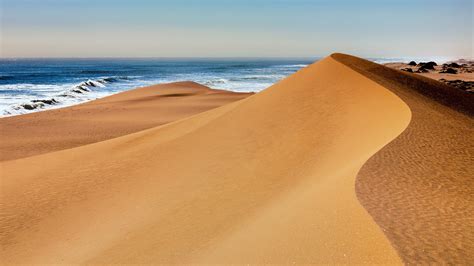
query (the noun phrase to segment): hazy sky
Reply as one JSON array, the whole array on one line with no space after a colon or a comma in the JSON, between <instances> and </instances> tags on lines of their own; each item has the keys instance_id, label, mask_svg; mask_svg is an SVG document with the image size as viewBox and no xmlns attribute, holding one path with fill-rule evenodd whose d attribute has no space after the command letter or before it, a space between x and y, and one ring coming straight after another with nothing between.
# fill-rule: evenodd
<instances>
[{"instance_id":1,"label":"hazy sky","mask_svg":"<svg viewBox=\"0 0 474 266\"><path fill-rule=\"evenodd\" d=\"M140 57L144 56L163 57L301 57L324 56L336 51L368 57L427 57L432 56L473 57L473 0L310 0L203 0L199 1L183 0L0 0L0 29L0 57Z\"/></svg>"}]
</instances>

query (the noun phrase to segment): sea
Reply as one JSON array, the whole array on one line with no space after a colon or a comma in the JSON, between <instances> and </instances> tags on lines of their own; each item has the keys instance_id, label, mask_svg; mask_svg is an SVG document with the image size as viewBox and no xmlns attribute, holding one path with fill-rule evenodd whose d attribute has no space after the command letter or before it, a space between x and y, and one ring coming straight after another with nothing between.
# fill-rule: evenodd
<instances>
[{"instance_id":1,"label":"sea","mask_svg":"<svg viewBox=\"0 0 474 266\"><path fill-rule=\"evenodd\" d=\"M96 58L86 59L71 58L67 59L0 59L0 117L11 116L74 105L138 87L178 81L193 81L213 88L229 90L239 92L257 92L264 89L313 62L320 58L278 59L183 59L144 58L110 59L100 59ZM374 61L384 62L395 61L399 59L374 59Z\"/></svg>"}]
</instances>

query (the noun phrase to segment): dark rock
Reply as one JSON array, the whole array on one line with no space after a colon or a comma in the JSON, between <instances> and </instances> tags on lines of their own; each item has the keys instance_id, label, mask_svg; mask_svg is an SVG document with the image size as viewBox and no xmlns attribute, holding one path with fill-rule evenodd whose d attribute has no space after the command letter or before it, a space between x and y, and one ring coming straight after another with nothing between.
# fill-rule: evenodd
<instances>
[{"instance_id":1,"label":"dark rock","mask_svg":"<svg viewBox=\"0 0 474 266\"><path fill-rule=\"evenodd\" d=\"M448 68L444 70L439 72L440 73L455 74L457 74L457 70L452 68Z\"/></svg>"},{"instance_id":2,"label":"dark rock","mask_svg":"<svg viewBox=\"0 0 474 266\"><path fill-rule=\"evenodd\" d=\"M457 68L462 67L458 64L453 62L453 63L448 64L445 66L453 68Z\"/></svg>"},{"instance_id":3,"label":"dark rock","mask_svg":"<svg viewBox=\"0 0 474 266\"><path fill-rule=\"evenodd\" d=\"M415 66L418 64L414 61L412 61L407 64L411 66Z\"/></svg>"},{"instance_id":4,"label":"dark rock","mask_svg":"<svg viewBox=\"0 0 474 266\"><path fill-rule=\"evenodd\" d=\"M438 64L432 61L428 62L421 62L417 65L421 67L419 68L423 68L429 70L434 70L434 66L438 66L436 65Z\"/></svg>"},{"instance_id":5,"label":"dark rock","mask_svg":"<svg viewBox=\"0 0 474 266\"><path fill-rule=\"evenodd\" d=\"M408 72L413 73L413 69L411 68L405 68L400 70Z\"/></svg>"},{"instance_id":6,"label":"dark rock","mask_svg":"<svg viewBox=\"0 0 474 266\"><path fill-rule=\"evenodd\" d=\"M430 72L428 70L422 67L421 67L415 72L418 73L425 73Z\"/></svg>"},{"instance_id":7,"label":"dark rock","mask_svg":"<svg viewBox=\"0 0 474 266\"><path fill-rule=\"evenodd\" d=\"M439 81L444 83L450 86L457 88L469 93L474 93L474 81L453 80L452 80L440 79Z\"/></svg>"}]
</instances>

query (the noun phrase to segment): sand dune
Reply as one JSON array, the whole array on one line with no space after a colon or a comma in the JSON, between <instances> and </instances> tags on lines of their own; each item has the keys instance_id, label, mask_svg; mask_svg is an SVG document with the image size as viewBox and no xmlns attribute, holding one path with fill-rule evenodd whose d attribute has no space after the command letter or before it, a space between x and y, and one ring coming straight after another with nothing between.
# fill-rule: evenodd
<instances>
[{"instance_id":1,"label":"sand dune","mask_svg":"<svg viewBox=\"0 0 474 266\"><path fill-rule=\"evenodd\" d=\"M15 160L0 162L2 181L0 228L1 258L3 262L47 263L394 263L436 260L462 262L462 254L469 260L470 234L464 231L473 225L467 220L472 200L467 173L472 172L469 159L473 134L439 145L432 142L436 134L445 134L447 127L453 127L445 140L459 130L469 134L473 121L469 116L451 108L455 97L443 100L445 106L436 102L437 93L425 96L395 82L400 74L388 75L363 61L342 55L333 55L303 69L256 95L175 122L92 144ZM449 238L451 230L468 238L453 238L458 253L438 253L436 248L445 244L429 241ZM437 214L442 212L447 222L455 222L460 229L450 227L447 233L434 238L427 231L438 232ZM453 159L448 159L447 149L451 144L460 149ZM419 249L435 245L434 253L422 257ZM432 209L431 199L439 200L440 208ZM426 133L435 122L439 125L437 131ZM433 112L436 119L448 119L440 123L429 119ZM469 109L469 102L460 107L465 114ZM409 148L413 137L421 139ZM420 222L411 218L420 215ZM443 167L442 175L435 172Z\"/></svg>"},{"instance_id":2,"label":"sand dune","mask_svg":"<svg viewBox=\"0 0 474 266\"><path fill-rule=\"evenodd\" d=\"M354 179L358 170L371 155L403 131L410 119L409 108L389 91L331 58L326 58L254 96L177 122L110 140L76 148L2 163L2 257L9 262L139 263L170 262L398 262L398 257L381 231L358 202L354 190Z\"/></svg>"},{"instance_id":3,"label":"sand dune","mask_svg":"<svg viewBox=\"0 0 474 266\"><path fill-rule=\"evenodd\" d=\"M358 175L357 190L358 197L384 231L406 263L435 263L469 265L474 261L474 177L474 95L467 93L426 78L407 74L360 59L342 55L333 55L337 59L394 92L409 106L412 112L412 120L409 127L395 140L373 156L363 167Z\"/></svg>"},{"instance_id":4,"label":"sand dune","mask_svg":"<svg viewBox=\"0 0 474 266\"><path fill-rule=\"evenodd\" d=\"M237 93L213 89L191 82L178 82L168 84L158 85L141 88L117 94L75 106L18 116L2 118L0 125L0 161L22 158L30 156L79 146L125 135L167 123L247 97L251 93Z\"/></svg>"}]
</instances>

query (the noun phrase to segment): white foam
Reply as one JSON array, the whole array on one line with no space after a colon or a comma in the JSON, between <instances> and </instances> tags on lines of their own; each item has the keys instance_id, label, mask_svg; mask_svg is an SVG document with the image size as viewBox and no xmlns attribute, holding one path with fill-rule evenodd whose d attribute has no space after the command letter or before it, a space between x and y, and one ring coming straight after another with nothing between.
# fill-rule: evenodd
<instances>
[{"instance_id":1,"label":"white foam","mask_svg":"<svg viewBox=\"0 0 474 266\"><path fill-rule=\"evenodd\" d=\"M78 84L64 84L60 85L44 84L26 84L0 85L0 90L24 92L26 93L17 93L13 95L1 96L0 112L0 116L10 116L24 114L49 109L53 109L72 105L107 96L115 92L114 90L108 90L104 91L100 89L107 87L105 84L120 80L120 78L110 77L106 77L96 80L87 80Z\"/></svg>"}]
</instances>

